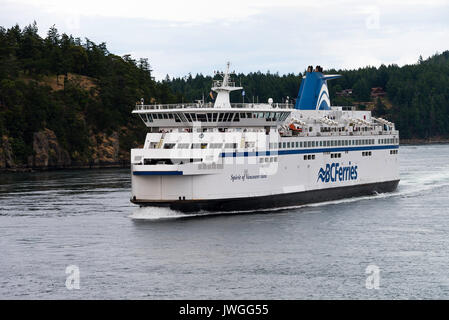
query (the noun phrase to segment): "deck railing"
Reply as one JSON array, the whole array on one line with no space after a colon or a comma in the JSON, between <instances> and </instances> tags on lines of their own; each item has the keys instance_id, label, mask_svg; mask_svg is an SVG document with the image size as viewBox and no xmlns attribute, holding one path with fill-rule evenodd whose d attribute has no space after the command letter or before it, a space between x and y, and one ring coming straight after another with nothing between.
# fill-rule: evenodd
<instances>
[{"instance_id":1,"label":"deck railing","mask_svg":"<svg viewBox=\"0 0 449 320\"><path fill-rule=\"evenodd\" d=\"M214 104L211 102L207 103L192 103L170 104L153 104L149 105L141 104L136 104L134 111L151 110L161 110L180 109L203 108L213 108ZM295 105L288 103L274 103L270 104L250 103L231 103L231 108L239 108L244 109L242 108L253 109L293 109ZM218 107L217 110L221 110Z\"/></svg>"}]
</instances>

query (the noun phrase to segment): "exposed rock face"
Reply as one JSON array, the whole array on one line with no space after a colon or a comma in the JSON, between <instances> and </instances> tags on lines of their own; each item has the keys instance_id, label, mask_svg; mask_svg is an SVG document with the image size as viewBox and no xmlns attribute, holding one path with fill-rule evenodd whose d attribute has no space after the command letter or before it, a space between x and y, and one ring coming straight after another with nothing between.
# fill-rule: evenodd
<instances>
[{"instance_id":1,"label":"exposed rock face","mask_svg":"<svg viewBox=\"0 0 449 320\"><path fill-rule=\"evenodd\" d=\"M33 149L35 153L33 167L65 167L70 166L71 160L68 152L59 145L58 141L54 132L48 129L44 129L44 130L34 133L33 142Z\"/></svg>"},{"instance_id":2,"label":"exposed rock face","mask_svg":"<svg viewBox=\"0 0 449 320\"><path fill-rule=\"evenodd\" d=\"M123 156L128 161L129 155L120 150L119 136L118 132L113 132L110 136L105 133L91 134L90 139L90 154L89 159L76 160L76 156L72 159L68 151L61 147L55 134L51 129L45 129L34 133L33 138L33 147L34 155L30 155L27 160L27 164L18 165L15 162L10 142L7 136L0 137L0 169L16 171L35 169L68 168L73 167L78 168L83 167L114 167L123 165Z\"/></svg>"},{"instance_id":3,"label":"exposed rock face","mask_svg":"<svg viewBox=\"0 0 449 320\"><path fill-rule=\"evenodd\" d=\"M96 135L91 137L92 159L95 164L115 164L119 162L119 136L117 132L113 132L109 137L104 133L100 133Z\"/></svg>"},{"instance_id":4,"label":"exposed rock face","mask_svg":"<svg viewBox=\"0 0 449 320\"><path fill-rule=\"evenodd\" d=\"M12 153L11 146L9 143L8 137L7 136L3 136L1 137L0 146L0 168L4 169L5 168L11 168L15 167L14 159Z\"/></svg>"}]
</instances>

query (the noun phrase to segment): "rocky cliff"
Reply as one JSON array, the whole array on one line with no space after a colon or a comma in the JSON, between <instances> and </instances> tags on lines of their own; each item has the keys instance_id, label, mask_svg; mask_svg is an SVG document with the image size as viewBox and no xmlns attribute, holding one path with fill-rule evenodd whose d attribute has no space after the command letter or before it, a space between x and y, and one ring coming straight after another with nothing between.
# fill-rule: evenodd
<instances>
[{"instance_id":1,"label":"rocky cliff","mask_svg":"<svg viewBox=\"0 0 449 320\"><path fill-rule=\"evenodd\" d=\"M109 136L104 133L100 133L96 135L90 137L92 155L91 162L95 165L108 165L117 164L119 161L119 136L117 132L114 132Z\"/></svg>"},{"instance_id":2,"label":"rocky cliff","mask_svg":"<svg viewBox=\"0 0 449 320\"><path fill-rule=\"evenodd\" d=\"M33 155L29 156L26 164L16 162L9 138L6 136L1 136L0 147L0 170L5 171L40 170L69 168L114 167L125 166L128 164L129 152L120 149L119 136L118 132L113 132L108 135L105 133L92 134L89 139L90 143L89 151L91 155L88 160L81 161L73 159L67 150L62 147L53 131L47 128L34 133L32 146L33 150Z\"/></svg>"},{"instance_id":3,"label":"rocky cliff","mask_svg":"<svg viewBox=\"0 0 449 320\"><path fill-rule=\"evenodd\" d=\"M11 168L15 167L12 150L7 136L2 136L0 143L0 169Z\"/></svg>"},{"instance_id":4,"label":"rocky cliff","mask_svg":"<svg viewBox=\"0 0 449 320\"><path fill-rule=\"evenodd\" d=\"M34 133L33 138L33 146L34 156L30 156L28 162L28 167L41 168L58 168L69 167L71 164L71 160L68 152L60 146L55 134L52 130L44 129L44 130Z\"/></svg>"}]
</instances>

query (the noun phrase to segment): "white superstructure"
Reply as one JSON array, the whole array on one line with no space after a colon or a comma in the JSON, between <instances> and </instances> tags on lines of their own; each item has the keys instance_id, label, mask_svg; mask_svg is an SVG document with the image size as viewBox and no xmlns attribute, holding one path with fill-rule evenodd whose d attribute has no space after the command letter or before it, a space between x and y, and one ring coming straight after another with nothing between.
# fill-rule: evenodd
<instances>
[{"instance_id":1,"label":"white superstructure","mask_svg":"<svg viewBox=\"0 0 449 320\"><path fill-rule=\"evenodd\" d=\"M222 74L223 80L215 81L212 88L217 94L214 104L200 102L191 104L155 105L137 104L133 113L138 114L149 128L143 149L131 149L132 193L131 202L142 205L167 206L184 212L197 212L203 210L231 211L288 206L394 190L399 182L398 158L399 134L392 122L372 117L371 111L356 111L351 107L330 107L326 81L338 77L323 75L319 67L314 71L310 68L302 82L296 105L285 103L262 103L258 104L230 103L229 93L234 90L242 89L230 81L229 64L227 70Z\"/></svg>"}]
</instances>

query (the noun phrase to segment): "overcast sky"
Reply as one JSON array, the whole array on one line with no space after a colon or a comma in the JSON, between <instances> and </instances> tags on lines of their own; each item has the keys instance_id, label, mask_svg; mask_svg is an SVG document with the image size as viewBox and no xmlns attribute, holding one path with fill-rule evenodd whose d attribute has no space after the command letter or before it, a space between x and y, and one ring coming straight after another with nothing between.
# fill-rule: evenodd
<instances>
[{"instance_id":1,"label":"overcast sky","mask_svg":"<svg viewBox=\"0 0 449 320\"><path fill-rule=\"evenodd\" d=\"M396 63L400 65L416 62L420 54L425 58L437 52L449 50L449 0L322 1L266 0L227 0L223 1L205 0L162 0L152 1L120 0L78 0L74 1L56 0L0 0L0 25L8 28L17 23L22 27L36 21L41 35L45 36L49 27L55 24L59 31L89 39L97 43L106 42L110 52L121 55L130 54L135 58L148 58L157 79L162 79L167 74L171 76L183 76L189 73L213 74L213 70L223 69L226 61L230 61L236 72L266 71L284 73L300 73L309 65L320 65L326 68L355 68L364 66Z\"/></svg>"}]
</instances>

